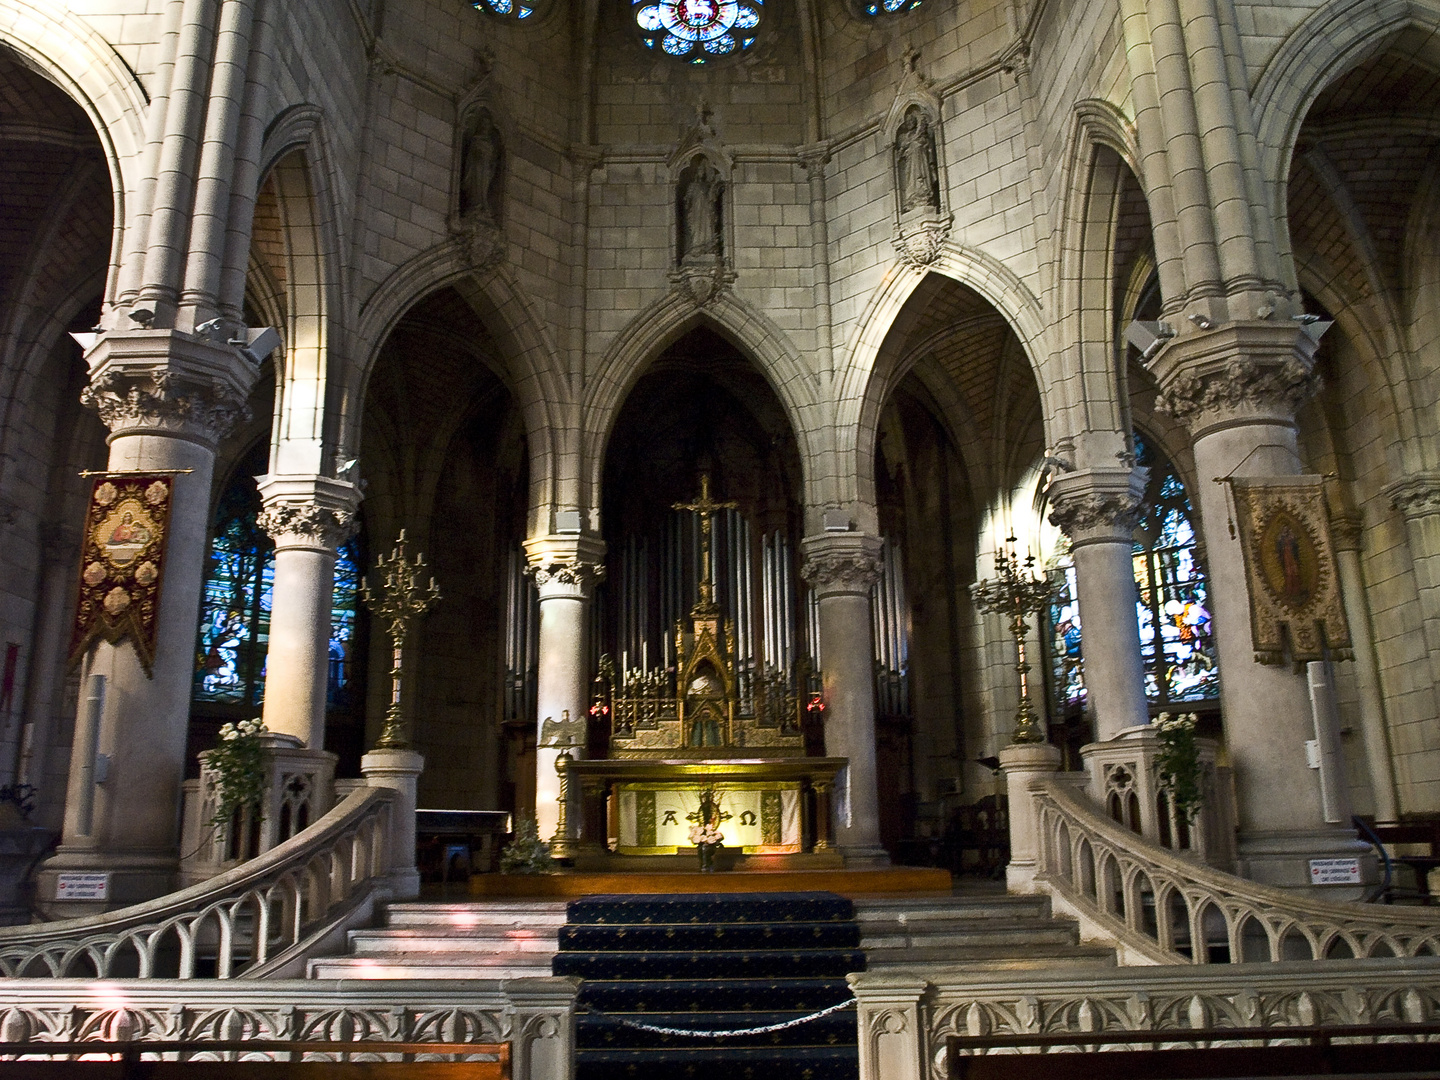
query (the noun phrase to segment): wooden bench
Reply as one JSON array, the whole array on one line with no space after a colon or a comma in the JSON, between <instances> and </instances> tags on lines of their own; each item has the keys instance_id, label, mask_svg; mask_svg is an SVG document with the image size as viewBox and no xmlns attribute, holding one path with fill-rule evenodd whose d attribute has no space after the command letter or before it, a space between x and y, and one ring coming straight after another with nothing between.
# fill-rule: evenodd
<instances>
[{"instance_id":1,"label":"wooden bench","mask_svg":"<svg viewBox=\"0 0 1440 1080\"><path fill-rule=\"evenodd\" d=\"M237 1042L158 1042L0 1043L0 1075L7 1080L86 1080L191 1080L202 1075L209 1080L511 1080L511 1044L463 1044L370 1042L314 1043L253 1040ZM165 1061L153 1059L163 1054L178 1054L189 1059L196 1053L245 1054L260 1053L294 1056L318 1054L352 1057L356 1055L486 1055L490 1060L472 1061L199 1061L189 1060ZM72 1060L90 1055L110 1055L111 1060ZM43 1055L54 1060L15 1060Z\"/></svg>"},{"instance_id":2,"label":"wooden bench","mask_svg":"<svg viewBox=\"0 0 1440 1080\"><path fill-rule=\"evenodd\" d=\"M1408 1035L1416 1039L1440 1035L1440 1023L1321 1027L1110 1032L1099 1035L1081 1032L1040 1036L1001 1035L986 1037L950 1036L947 1040L947 1075L950 1080L1199 1080L1203 1078L1361 1076L1405 1075L1409 1077L1440 1078L1440 1052L1434 1042L1375 1042L1376 1038ZM1257 1042L1263 1045L1205 1048L1159 1049L1159 1044L1166 1042ZM1095 1052L1104 1045L1128 1047ZM1264 1045L1281 1040L1301 1045ZM1130 1049L1149 1042L1154 1049Z\"/></svg>"}]
</instances>

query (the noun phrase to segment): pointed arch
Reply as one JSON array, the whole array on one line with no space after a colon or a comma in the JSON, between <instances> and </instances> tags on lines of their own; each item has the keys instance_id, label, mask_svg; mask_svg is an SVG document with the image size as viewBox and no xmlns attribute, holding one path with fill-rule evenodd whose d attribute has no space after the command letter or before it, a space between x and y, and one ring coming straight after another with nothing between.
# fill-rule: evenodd
<instances>
[{"instance_id":1,"label":"pointed arch","mask_svg":"<svg viewBox=\"0 0 1440 1080\"><path fill-rule=\"evenodd\" d=\"M103 148L111 176L113 208L111 249L105 289L107 303L112 300L119 273L127 207L143 178L141 158L145 145L144 124L149 98L136 76L116 50L82 18L45 0L0 0L0 43L9 47L74 100L87 114Z\"/></svg>"},{"instance_id":2,"label":"pointed arch","mask_svg":"<svg viewBox=\"0 0 1440 1080\"><path fill-rule=\"evenodd\" d=\"M548 531L549 511L554 506L577 506L579 456L572 418L575 409L558 353L532 304L503 266L477 271L466 258L461 243L452 241L419 254L393 272L365 303L356 320L352 362L338 382L338 446L348 457L358 456L365 393L384 344L405 313L422 298L444 287L456 285L498 341L506 364L501 376L520 406L525 427L530 479L530 530Z\"/></svg>"},{"instance_id":3,"label":"pointed arch","mask_svg":"<svg viewBox=\"0 0 1440 1080\"><path fill-rule=\"evenodd\" d=\"M718 295L704 309L674 292L660 304L633 320L617 335L588 384L582 406L583 428L581 445L583 486L577 508L597 508L606 447L625 398L649 364L674 342L696 327L709 326L731 341L755 365L780 400L800 451L803 490L808 491L815 471L823 457L823 424L814 416L821 406L817 384L797 349L773 322L728 292Z\"/></svg>"},{"instance_id":4,"label":"pointed arch","mask_svg":"<svg viewBox=\"0 0 1440 1080\"><path fill-rule=\"evenodd\" d=\"M1340 75L1385 49L1399 33L1411 27L1433 35L1440 26L1440 6L1426 0L1334 0L1319 7L1290 32L1257 80L1251 98L1261 160L1261 174L1268 187L1282 265L1293 262L1288 227L1287 180L1296 143L1305 118L1322 91Z\"/></svg>"},{"instance_id":5,"label":"pointed arch","mask_svg":"<svg viewBox=\"0 0 1440 1080\"><path fill-rule=\"evenodd\" d=\"M874 448L881 410L890 393L912 366L915 357L901 346L908 326L921 312L909 302L931 275L952 280L974 292L996 311L1016 337L1035 380L1041 400L1042 421L1047 436L1061 411L1059 371L1052 372L1050 336L1039 300L1013 271L991 255L962 245L946 243L934 264L918 270L897 270L888 275L874 295L857 326L835 379L833 431L836 443L821 482L807 488L807 500L816 505L853 506L861 528L874 529Z\"/></svg>"}]
</instances>

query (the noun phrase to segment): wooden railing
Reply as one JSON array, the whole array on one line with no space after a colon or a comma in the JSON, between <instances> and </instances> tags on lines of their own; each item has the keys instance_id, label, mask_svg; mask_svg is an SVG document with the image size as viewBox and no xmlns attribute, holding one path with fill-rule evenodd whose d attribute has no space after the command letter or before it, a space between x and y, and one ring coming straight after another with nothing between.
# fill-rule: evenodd
<instances>
[{"instance_id":1,"label":"wooden railing","mask_svg":"<svg viewBox=\"0 0 1440 1080\"><path fill-rule=\"evenodd\" d=\"M0 975L11 977L183 979L257 977L282 973L298 961L310 945L326 937L336 923L371 901L376 883L390 871L389 842L394 791L362 787L310 827L262 855L206 881L149 902L95 916L0 929Z\"/></svg>"},{"instance_id":2,"label":"wooden railing","mask_svg":"<svg viewBox=\"0 0 1440 1080\"><path fill-rule=\"evenodd\" d=\"M1440 914L1433 909L1314 900L1303 893L1265 886L1189 861L1115 823L1073 793L1065 783L1047 779L1034 787L1039 848L1036 882L1060 908L1081 918L1083 928L1113 939L1128 962L1169 964L1353 959L1375 957L1440 956Z\"/></svg>"}]
</instances>

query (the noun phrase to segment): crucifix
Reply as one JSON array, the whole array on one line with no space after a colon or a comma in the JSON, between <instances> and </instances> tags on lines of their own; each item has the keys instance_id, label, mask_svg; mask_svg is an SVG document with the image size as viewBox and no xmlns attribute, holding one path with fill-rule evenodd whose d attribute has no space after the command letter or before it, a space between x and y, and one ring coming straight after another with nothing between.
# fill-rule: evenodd
<instances>
[{"instance_id":1,"label":"crucifix","mask_svg":"<svg viewBox=\"0 0 1440 1080\"><path fill-rule=\"evenodd\" d=\"M673 503L673 509L688 511L699 515L701 526L701 579L698 584L699 600L694 610L694 614L707 613L715 611L711 537L713 524L712 519L716 511L726 509L738 509L738 503L732 501L720 502L712 500L710 492L710 476L708 472L703 472L700 479L701 489L699 498L693 503Z\"/></svg>"}]
</instances>

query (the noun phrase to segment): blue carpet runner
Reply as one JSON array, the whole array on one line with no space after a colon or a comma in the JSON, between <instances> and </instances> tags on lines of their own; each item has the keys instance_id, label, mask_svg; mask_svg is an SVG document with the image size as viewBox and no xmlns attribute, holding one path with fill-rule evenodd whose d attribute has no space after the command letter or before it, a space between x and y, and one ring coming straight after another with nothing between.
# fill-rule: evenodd
<instances>
[{"instance_id":1,"label":"blue carpet runner","mask_svg":"<svg viewBox=\"0 0 1440 1080\"><path fill-rule=\"evenodd\" d=\"M570 902L552 972L581 977L577 1034L577 1080L628 1080L653 1077L668 1080L855 1080L859 1074L854 1008L778 1032L725 1038L660 1034L635 1029L624 1021L660 1027L726 1031L780 1024L846 1001L852 996L843 976L866 966L851 901L828 892L753 894L601 895Z\"/></svg>"}]
</instances>

